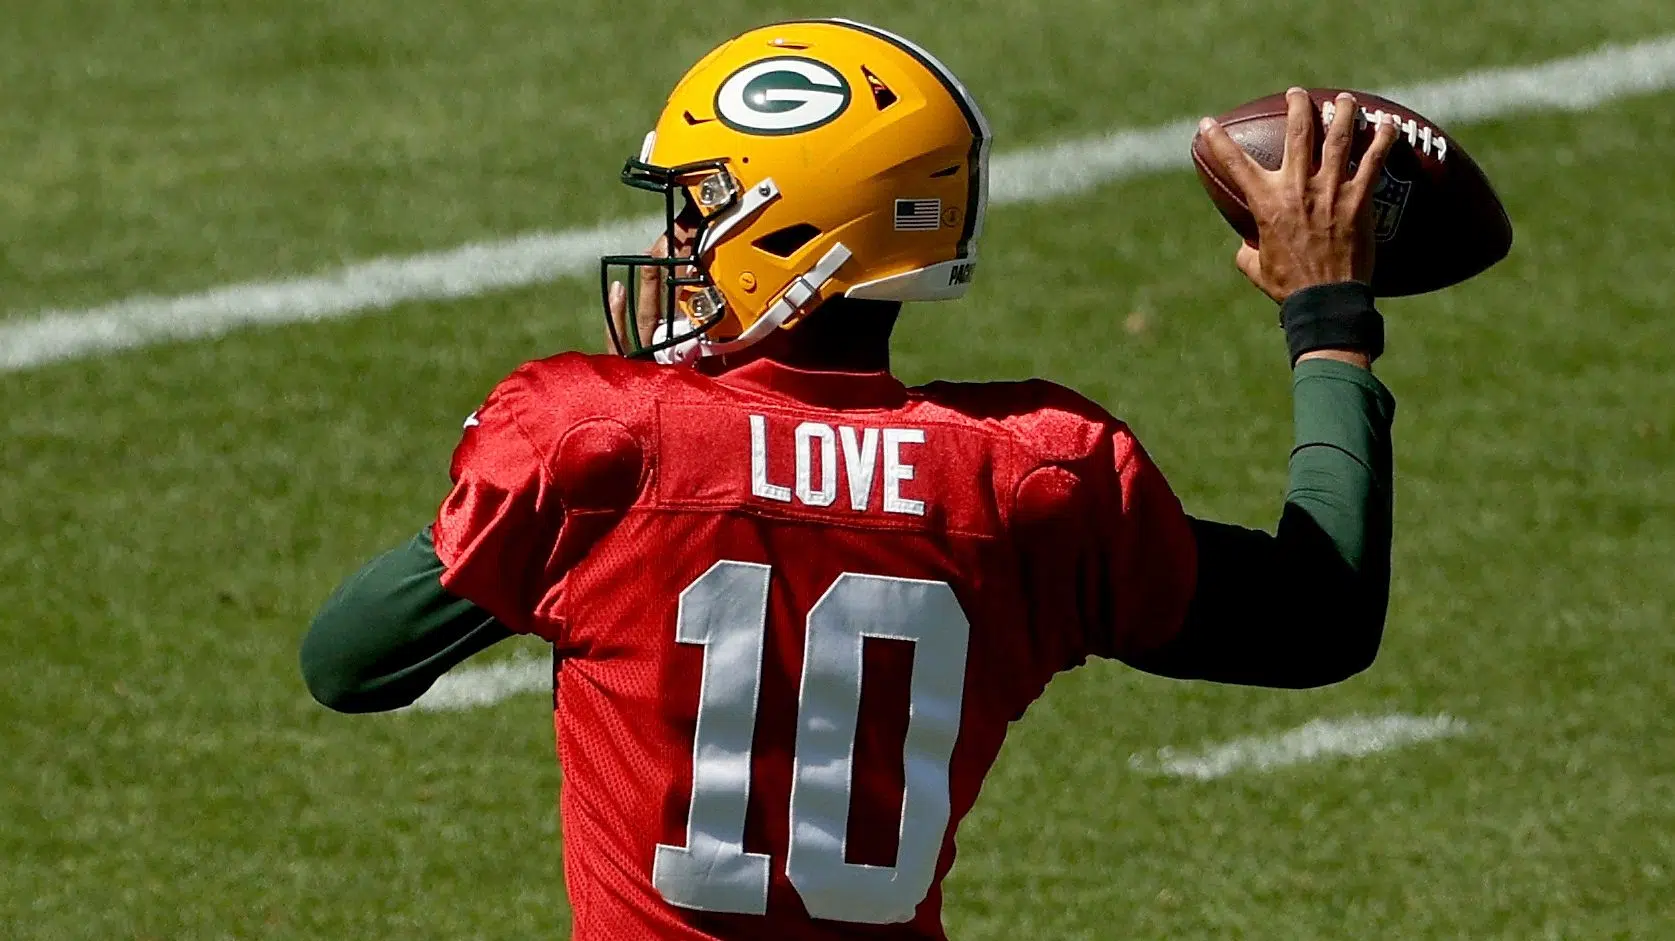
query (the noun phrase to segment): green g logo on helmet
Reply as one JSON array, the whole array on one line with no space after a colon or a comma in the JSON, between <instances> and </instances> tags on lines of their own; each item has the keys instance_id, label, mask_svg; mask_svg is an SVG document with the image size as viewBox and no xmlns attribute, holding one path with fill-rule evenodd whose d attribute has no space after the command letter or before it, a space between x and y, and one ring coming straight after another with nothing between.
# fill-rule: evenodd
<instances>
[{"instance_id":1,"label":"green g logo on helmet","mask_svg":"<svg viewBox=\"0 0 1675 941\"><path fill-rule=\"evenodd\" d=\"M815 129L833 121L847 109L851 100L851 89L840 73L824 63L801 57L777 57L752 63L732 74L719 88L715 101L716 114L728 127L743 133L761 135L787 135Z\"/></svg>"}]
</instances>

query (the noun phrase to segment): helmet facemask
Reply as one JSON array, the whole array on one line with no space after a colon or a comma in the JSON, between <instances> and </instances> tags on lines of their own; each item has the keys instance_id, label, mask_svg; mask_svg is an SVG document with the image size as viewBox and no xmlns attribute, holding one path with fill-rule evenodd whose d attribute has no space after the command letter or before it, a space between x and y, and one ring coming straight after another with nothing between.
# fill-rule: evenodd
<instances>
[{"instance_id":1,"label":"helmet facemask","mask_svg":"<svg viewBox=\"0 0 1675 941\"><path fill-rule=\"evenodd\" d=\"M702 256L715 232L717 219L725 219L739 206L742 188L723 160L707 160L665 167L630 158L622 172L622 181L631 187L663 194L665 223L662 255L612 255L601 258L601 290L608 330L617 352L630 357L646 357L701 338L727 318L726 302L716 285ZM658 268L661 288L658 311L648 324L649 337L642 335L639 283L645 268ZM623 283L626 295L626 316L620 324L610 310L610 288L614 280ZM620 277L612 276L620 268Z\"/></svg>"}]
</instances>

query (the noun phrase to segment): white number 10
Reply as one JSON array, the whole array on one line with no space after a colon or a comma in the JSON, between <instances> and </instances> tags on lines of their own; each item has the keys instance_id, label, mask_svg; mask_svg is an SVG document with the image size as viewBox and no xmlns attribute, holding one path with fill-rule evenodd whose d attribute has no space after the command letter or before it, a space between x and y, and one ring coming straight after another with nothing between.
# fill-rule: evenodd
<instances>
[{"instance_id":1,"label":"white number 10","mask_svg":"<svg viewBox=\"0 0 1675 941\"><path fill-rule=\"evenodd\" d=\"M960 724L969 624L949 585L942 582L843 573L808 612L795 746L786 873L813 918L880 924L908 921L930 889L950 814L949 764ZM671 905L708 911L763 914L767 905L770 858L744 851L743 840L766 625L770 566L721 560L681 593L676 640L705 647L693 752L692 790L685 846L657 845L652 883ZM845 858L864 640L867 636L914 642L909 722L904 749L905 781L895 867L851 864Z\"/></svg>"}]
</instances>

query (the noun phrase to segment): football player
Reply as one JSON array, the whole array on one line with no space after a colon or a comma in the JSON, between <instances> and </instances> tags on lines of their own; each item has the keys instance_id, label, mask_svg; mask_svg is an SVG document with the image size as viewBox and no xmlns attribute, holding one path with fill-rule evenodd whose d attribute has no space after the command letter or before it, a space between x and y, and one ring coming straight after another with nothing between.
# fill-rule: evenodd
<instances>
[{"instance_id":1,"label":"football player","mask_svg":"<svg viewBox=\"0 0 1675 941\"><path fill-rule=\"evenodd\" d=\"M708 54L682 79L623 180L661 197L666 227L651 253L604 259L602 292L617 356L567 353L521 366L468 418L436 520L347 580L320 610L301 649L303 675L321 703L349 713L409 705L446 670L504 638L530 633L552 644L568 891L578 939L942 939L940 883L954 861L955 837L1008 730L1057 673L1105 657L1163 676L1278 687L1333 684L1369 666L1381 641L1389 577L1392 397L1368 369L1384 343L1370 291L1369 190L1395 134L1386 125L1354 174L1349 171L1352 107L1339 107L1315 163L1316 115L1302 92L1293 92L1285 166L1265 172L1211 122L1207 135L1261 222L1260 243L1240 248L1239 267L1280 305L1293 371L1295 439L1285 503L1273 535L1189 517L1131 430L1095 403L1048 381L906 386L889 372L889 334L903 303L957 299L972 283L986 208L991 130L968 90L928 51L881 29L837 19L782 23L745 33Z\"/></svg>"}]
</instances>

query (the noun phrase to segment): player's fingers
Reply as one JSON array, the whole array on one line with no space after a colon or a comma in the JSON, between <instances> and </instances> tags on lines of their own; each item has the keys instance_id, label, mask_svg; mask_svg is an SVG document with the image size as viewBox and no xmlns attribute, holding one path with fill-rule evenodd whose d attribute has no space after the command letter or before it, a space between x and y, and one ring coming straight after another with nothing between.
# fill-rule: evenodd
<instances>
[{"instance_id":1,"label":"player's fingers","mask_svg":"<svg viewBox=\"0 0 1675 941\"><path fill-rule=\"evenodd\" d=\"M1199 136L1205 143L1211 159L1235 185L1248 195L1252 185L1265 170L1241 146L1232 140L1226 129L1212 118L1206 116L1199 123Z\"/></svg>"},{"instance_id":2,"label":"player's fingers","mask_svg":"<svg viewBox=\"0 0 1675 941\"><path fill-rule=\"evenodd\" d=\"M697 233L697 224L685 218L677 218L674 229L676 240L671 254L678 257L690 257L695 253Z\"/></svg>"},{"instance_id":3,"label":"player's fingers","mask_svg":"<svg viewBox=\"0 0 1675 941\"><path fill-rule=\"evenodd\" d=\"M1287 111L1286 142L1280 172L1293 180L1301 181L1312 175L1314 167L1314 147L1317 116L1310 96L1307 91L1299 87L1292 87L1286 93Z\"/></svg>"},{"instance_id":4,"label":"player's fingers","mask_svg":"<svg viewBox=\"0 0 1675 941\"><path fill-rule=\"evenodd\" d=\"M1349 175L1347 167L1352 147L1358 109L1355 99L1350 93L1338 93L1330 109L1332 113L1322 148L1321 170L1329 183L1335 185Z\"/></svg>"},{"instance_id":5,"label":"player's fingers","mask_svg":"<svg viewBox=\"0 0 1675 941\"><path fill-rule=\"evenodd\" d=\"M1357 191L1362 193L1369 192L1379 178L1391 150L1398 136L1393 116L1385 113L1375 132L1374 139L1362 157L1353 183Z\"/></svg>"},{"instance_id":6,"label":"player's fingers","mask_svg":"<svg viewBox=\"0 0 1675 941\"><path fill-rule=\"evenodd\" d=\"M662 297L664 286L664 267L655 265L641 265L637 272L638 292L636 312L645 315L648 311L654 315L661 312Z\"/></svg>"},{"instance_id":7,"label":"player's fingers","mask_svg":"<svg viewBox=\"0 0 1675 941\"><path fill-rule=\"evenodd\" d=\"M607 302L608 313L614 332L607 330L606 342L608 351L621 353L626 351L627 299L627 290L621 281L612 281L609 287ZM623 346L619 349L619 339Z\"/></svg>"},{"instance_id":8,"label":"player's fingers","mask_svg":"<svg viewBox=\"0 0 1675 941\"><path fill-rule=\"evenodd\" d=\"M635 324L642 344L650 344L653 330L664 313L666 268L655 265L644 265L638 268L636 289ZM667 236L660 236L648 250L648 255L655 258L667 257L669 253L669 244Z\"/></svg>"}]
</instances>

